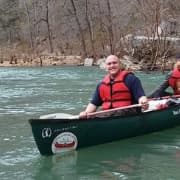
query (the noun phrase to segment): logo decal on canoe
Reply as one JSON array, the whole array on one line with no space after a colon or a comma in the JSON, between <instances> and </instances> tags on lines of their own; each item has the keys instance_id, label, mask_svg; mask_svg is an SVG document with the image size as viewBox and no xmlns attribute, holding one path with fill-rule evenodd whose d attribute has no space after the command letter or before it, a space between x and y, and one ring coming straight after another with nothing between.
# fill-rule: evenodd
<instances>
[{"instance_id":1,"label":"logo decal on canoe","mask_svg":"<svg viewBox=\"0 0 180 180\"><path fill-rule=\"evenodd\" d=\"M77 145L77 138L73 133L69 132L65 132L60 134L53 140L52 147L52 152L55 153L70 151L76 149Z\"/></svg>"},{"instance_id":2,"label":"logo decal on canoe","mask_svg":"<svg viewBox=\"0 0 180 180\"><path fill-rule=\"evenodd\" d=\"M52 133L52 132L51 128L44 128L42 131L42 136L43 138L47 138L51 137Z\"/></svg>"},{"instance_id":3,"label":"logo decal on canoe","mask_svg":"<svg viewBox=\"0 0 180 180\"><path fill-rule=\"evenodd\" d=\"M173 111L173 115L177 115L180 114L180 108L179 110Z\"/></svg>"}]
</instances>

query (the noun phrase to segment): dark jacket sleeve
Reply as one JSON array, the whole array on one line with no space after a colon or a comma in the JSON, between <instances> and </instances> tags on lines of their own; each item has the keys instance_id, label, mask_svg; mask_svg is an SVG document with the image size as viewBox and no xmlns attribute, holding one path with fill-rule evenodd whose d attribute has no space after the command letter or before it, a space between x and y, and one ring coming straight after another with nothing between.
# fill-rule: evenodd
<instances>
[{"instance_id":1,"label":"dark jacket sleeve","mask_svg":"<svg viewBox=\"0 0 180 180\"><path fill-rule=\"evenodd\" d=\"M172 72L169 72L171 73L167 73L169 74L167 75L165 80L156 88L155 87L155 91L154 89L153 92L147 97L150 98L156 98L169 95L172 95L172 93L168 92L166 92L166 90L169 86L169 82L168 84L169 79L172 74Z\"/></svg>"},{"instance_id":2,"label":"dark jacket sleeve","mask_svg":"<svg viewBox=\"0 0 180 180\"><path fill-rule=\"evenodd\" d=\"M125 79L125 83L126 85L130 91L132 95L132 103L134 104L138 103L139 98L146 95L145 94L145 93L141 83L140 79L133 74L128 74Z\"/></svg>"},{"instance_id":3,"label":"dark jacket sleeve","mask_svg":"<svg viewBox=\"0 0 180 180\"><path fill-rule=\"evenodd\" d=\"M97 106L101 106L102 105L102 101L99 93L99 88L101 84L101 82L99 82L94 93L92 98L90 102L95 105Z\"/></svg>"}]
</instances>

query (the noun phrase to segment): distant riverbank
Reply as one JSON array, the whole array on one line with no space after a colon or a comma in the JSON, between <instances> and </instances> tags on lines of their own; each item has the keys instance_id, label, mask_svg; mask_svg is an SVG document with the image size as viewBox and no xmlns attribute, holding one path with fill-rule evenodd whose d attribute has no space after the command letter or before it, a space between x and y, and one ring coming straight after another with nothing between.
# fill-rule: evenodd
<instances>
[{"instance_id":1,"label":"distant riverbank","mask_svg":"<svg viewBox=\"0 0 180 180\"><path fill-rule=\"evenodd\" d=\"M23 54L21 55L17 55L19 56L14 55L4 59L0 61L0 66L3 67L28 67L45 66L63 66L67 65L72 66L76 66L82 64L82 60L81 56L66 56L60 55L62 56L52 55L41 55L37 56L31 55L32 56Z\"/></svg>"},{"instance_id":2,"label":"distant riverbank","mask_svg":"<svg viewBox=\"0 0 180 180\"><path fill-rule=\"evenodd\" d=\"M19 55L10 55L5 58L1 58L0 63L0 67L36 67L57 66L94 66L92 65L98 66L103 69L105 64L104 65L105 58L103 58L95 60L93 59L92 63L85 63L87 59L92 59L90 58L86 58L84 59L80 56L72 55L68 56L62 55L56 55L52 54L44 55L33 55L21 54ZM146 61L144 62L143 60L139 61L128 56L123 56L122 60L121 61L124 67L124 68L135 71L135 70L150 71L151 71L151 66L150 62ZM164 70L169 70L173 68L173 64L175 63L175 59L173 57L165 60L159 58L153 70L161 71Z\"/></svg>"}]
</instances>

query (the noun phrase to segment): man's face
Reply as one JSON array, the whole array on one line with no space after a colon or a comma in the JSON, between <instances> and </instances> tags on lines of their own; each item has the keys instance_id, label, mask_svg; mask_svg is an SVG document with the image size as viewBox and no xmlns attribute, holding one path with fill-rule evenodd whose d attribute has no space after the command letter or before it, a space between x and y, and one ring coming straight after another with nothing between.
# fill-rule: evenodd
<instances>
[{"instance_id":1,"label":"man's face","mask_svg":"<svg viewBox=\"0 0 180 180\"><path fill-rule=\"evenodd\" d=\"M107 71L111 77L115 77L118 73L120 71L121 67L119 59L115 56L109 56L106 60L106 69Z\"/></svg>"}]
</instances>

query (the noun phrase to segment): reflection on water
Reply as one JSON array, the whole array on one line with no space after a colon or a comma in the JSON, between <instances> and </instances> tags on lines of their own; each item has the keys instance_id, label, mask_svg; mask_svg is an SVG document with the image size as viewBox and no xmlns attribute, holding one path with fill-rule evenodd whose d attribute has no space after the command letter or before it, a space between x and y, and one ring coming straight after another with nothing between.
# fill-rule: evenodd
<instances>
[{"instance_id":1,"label":"reflection on water","mask_svg":"<svg viewBox=\"0 0 180 180\"><path fill-rule=\"evenodd\" d=\"M179 134L180 128L176 128L169 130L142 136L102 145L92 147L70 152L66 154L46 157L40 155L34 141L28 119L46 114L59 113L77 114L85 107L94 91L96 84L101 80L105 73L104 71L93 67L68 67L64 68L58 67L52 67L48 68L1 68L0 75L1 86L0 87L1 92L0 97L1 104L0 109L0 137L0 180L18 179L33 180L47 180L58 179L73 180L77 179L88 180L123 179L148 179L152 180L161 179L179 179L180 175L179 169L180 163L180 138ZM159 73L146 74L138 72L137 75L142 81L147 94L154 89L159 82L163 79L163 75Z\"/></svg>"},{"instance_id":2,"label":"reflection on water","mask_svg":"<svg viewBox=\"0 0 180 180\"><path fill-rule=\"evenodd\" d=\"M43 179L41 180L45 179L49 180L53 178L58 179L67 179L71 178L73 179L76 174L77 156L77 152L75 151L71 151L73 152L68 152L64 153L64 154L47 157L41 157L39 160L39 168L37 172L33 178L38 180Z\"/></svg>"},{"instance_id":3,"label":"reflection on water","mask_svg":"<svg viewBox=\"0 0 180 180\"><path fill-rule=\"evenodd\" d=\"M180 172L176 169L180 164L179 156L180 152L179 135L178 136L179 127L175 129L176 134L172 135L174 131L168 130L139 137L132 138L116 142L106 144L83 149L62 154L58 154L53 156L45 157L41 158L39 169L36 175L36 179L42 179L44 178L49 179L53 178L64 179L108 179L176 179L180 176ZM176 144L177 139L178 143Z\"/></svg>"}]
</instances>

